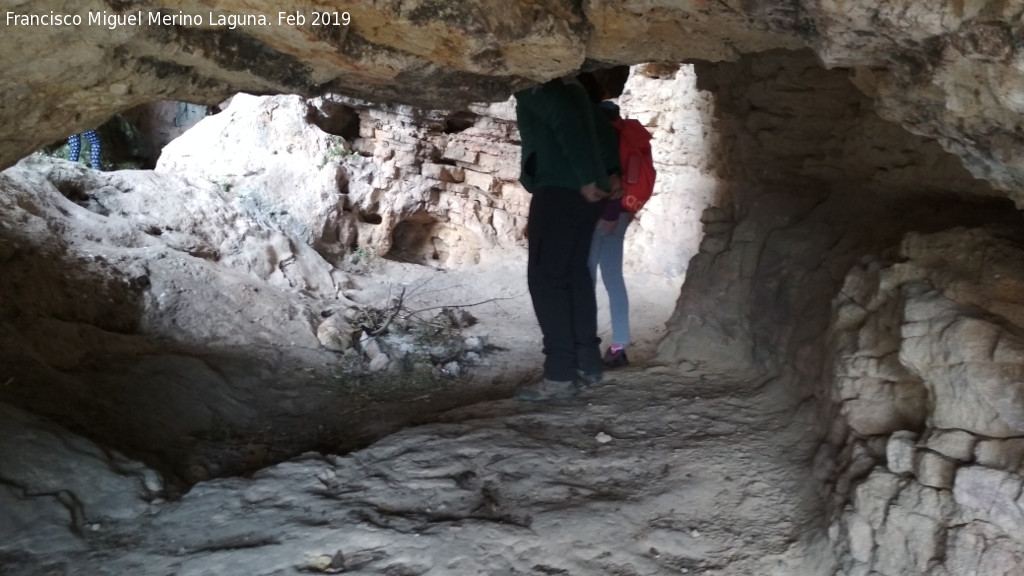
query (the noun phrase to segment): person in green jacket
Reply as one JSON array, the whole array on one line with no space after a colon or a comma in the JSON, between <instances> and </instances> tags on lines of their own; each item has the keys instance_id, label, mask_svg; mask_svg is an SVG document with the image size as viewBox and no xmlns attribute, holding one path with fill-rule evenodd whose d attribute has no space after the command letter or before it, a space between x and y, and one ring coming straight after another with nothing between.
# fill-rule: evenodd
<instances>
[{"instance_id":1,"label":"person in green jacket","mask_svg":"<svg viewBox=\"0 0 1024 576\"><path fill-rule=\"evenodd\" d=\"M602 360L597 333L597 310L595 288L587 265L591 239L605 199L611 195L618 170L617 137L613 128L591 103L582 86L572 78L562 78L516 93L517 122L522 142L521 183L532 195L527 229L528 241L528 284L535 312L543 335L544 380L516 390L516 397L521 400L538 401L567 398L575 395L580 386L594 385L601 380Z\"/></svg>"}]
</instances>

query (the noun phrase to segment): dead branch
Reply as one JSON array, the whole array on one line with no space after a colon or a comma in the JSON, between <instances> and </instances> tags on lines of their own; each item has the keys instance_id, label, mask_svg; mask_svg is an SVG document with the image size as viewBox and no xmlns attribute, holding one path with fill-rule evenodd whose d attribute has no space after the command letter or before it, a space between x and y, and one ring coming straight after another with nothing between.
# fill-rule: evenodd
<instances>
[{"instance_id":1,"label":"dead branch","mask_svg":"<svg viewBox=\"0 0 1024 576\"><path fill-rule=\"evenodd\" d=\"M397 301L393 308L392 312L381 326L381 327L371 333L372 336L377 336L385 332L392 322L402 310L405 293L405 287L403 286Z\"/></svg>"},{"instance_id":2,"label":"dead branch","mask_svg":"<svg viewBox=\"0 0 1024 576\"><path fill-rule=\"evenodd\" d=\"M420 313L437 309L452 308L465 308L472 307L503 300L512 300L521 297L522 295L506 297L498 297L492 298L482 301L469 304L453 305L442 305L425 308L408 312L406 316L407 318Z\"/></svg>"}]
</instances>

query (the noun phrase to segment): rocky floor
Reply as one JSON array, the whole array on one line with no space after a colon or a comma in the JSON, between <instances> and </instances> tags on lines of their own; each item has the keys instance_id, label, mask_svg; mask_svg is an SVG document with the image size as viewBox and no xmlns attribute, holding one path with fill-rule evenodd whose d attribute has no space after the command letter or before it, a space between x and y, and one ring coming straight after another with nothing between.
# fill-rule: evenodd
<instances>
[{"instance_id":1,"label":"rocky floor","mask_svg":"<svg viewBox=\"0 0 1024 576\"><path fill-rule=\"evenodd\" d=\"M121 574L230 575L325 573L386 574L595 574L816 575L832 573L810 463L814 447L812 414L795 399L783 400L772 382L699 373L684 379L662 368L620 370L604 387L586 391L575 401L533 405L504 400L481 403L444 414L437 422L403 430L344 457L313 452L248 476L201 482L177 502L154 500L136 518L83 523L75 549L31 558L2 557L1 575Z\"/></svg>"}]
</instances>

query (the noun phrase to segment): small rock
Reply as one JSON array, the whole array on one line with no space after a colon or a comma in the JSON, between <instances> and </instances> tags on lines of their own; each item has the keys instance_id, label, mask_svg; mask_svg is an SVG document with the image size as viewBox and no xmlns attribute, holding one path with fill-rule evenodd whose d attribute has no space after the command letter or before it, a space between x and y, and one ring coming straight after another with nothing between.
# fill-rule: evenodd
<instances>
[{"instance_id":1,"label":"small rock","mask_svg":"<svg viewBox=\"0 0 1024 576\"><path fill-rule=\"evenodd\" d=\"M323 572L330 568L334 557L327 555L321 555L309 560L307 567L311 570L319 572Z\"/></svg>"},{"instance_id":2,"label":"small rock","mask_svg":"<svg viewBox=\"0 0 1024 576\"><path fill-rule=\"evenodd\" d=\"M198 464L194 464L189 467L188 471L190 476L192 480L197 481L204 481L210 479L210 475L206 468Z\"/></svg>"},{"instance_id":3,"label":"small rock","mask_svg":"<svg viewBox=\"0 0 1024 576\"><path fill-rule=\"evenodd\" d=\"M407 365L404 358L404 355L397 355L393 354L389 356L390 360L388 367L388 371L393 373L404 372Z\"/></svg>"},{"instance_id":4,"label":"small rock","mask_svg":"<svg viewBox=\"0 0 1024 576\"><path fill-rule=\"evenodd\" d=\"M886 450L887 466L890 471L896 474L909 474L913 472L914 468L914 459L917 435L910 431L897 431L892 434L887 444Z\"/></svg>"},{"instance_id":5,"label":"small rock","mask_svg":"<svg viewBox=\"0 0 1024 576\"><path fill-rule=\"evenodd\" d=\"M391 362L390 358L387 354L379 353L370 361L369 370L373 372L377 372L382 371L388 368Z\"/></svg>"},{"instance_id":6,"label":"small rock","mask_svg":"<svg viewBox=\"0 0 1024 576\"><path fill-rule=\"evenodd\" d=\"M850 552L854 559L862 563L871 563L875 546L874 537L874 532L868 521L859 514L854 513L845 518L847 526L847 531L850 547Z\"/></svg>"},{"instance_id":7,"label":"small rock","mask_svg":"<svg viewBox=\"0 0 1024 576\"><path fill-rule=\"evenodd\" d=\"M381 343L375 338L370 337L365 339L362 343L362 348L368 359L370 359L371 363L379 357L383 356L387 359L387 355L384 353L384 349Z\"/></svg>"},{"instance_id":8,"label":"small rock","mask_svg":"<svg viewBox=\"0 0 1024 576\"><path fill-rule=\"evenodd\" d=\"M474 336L464 339L464 349L468 351L475 351L477 352L482 351L485 345L485 340L478 336Z\"/></svg>"},{"instance_id":9,"label":"small rock","mask_svg":"<svg viewBox=\"0 0 1024 576\"><path fill-rule=\"evenodd\" d=\"M612 437L603 432L599 432L595 438L596 441L603 444L612 441Z\"/></svg>"},{"instance_id":10,"label":"small rock","mask_svg":"<svg viewBox=\"0 0 1024 576\"><path fill-rule=\"evenodd\" d=\"M974 449L974 456L978 463L989 467L1013 471L1020 470L1024 464L1024 438L1016 438L1014 439L988 439L980 441Z\"/></svg>"},{"instance_id":11,"label":"small rock","mask_svg":"<svg viewBox=\"0 0 1024 576\"><path fill-rule=\"evenodd\" d=\"M963 430L948 430L934 432L928 439L926 443L926 447L949 458L962 462L966 462L972 459L974 448L977 440L975 436Z\"/></svg>"},{"instance_id":12,"label":"small rock","mask_svg":"<svg viewBox=\"0 0 1024 576\"><path fill-rule=\"evenodd\" d=\"M341 352L349 348L352 343L352 333L351 326L342 318L337 315L332 315L319 325L317 332L317 338L324 347L330 350Z\"/></svg>"},{"instance_id":13,"label":"small rock","mask_svg":"<svg viewBox=\"0 0 1024 576\"><path fill-rule=\"evenodd\" d=\"M143 482L145 489L152 493L158 493L163 491L165 486L164 485L163 479L157 472L150 470L145 470L143 473Z\"/></svg>"},{"instance_id":14,"label":"small rock","mask_svg":"<svg viewBox=\"0 0 1024 576\"><path fill-rule=\"evenodd\" d=\"M457 377L461 374L462 368L457 362L453 361L446 364L442 367L442 372L446 375L452 377Z\"/></svg>"},{"instance_id":15,"label":"small rock","mask_svg":"<svg viewBox=\"0 0 1024 576\"><path fill-rule=\"evenodd\" d=\"M946 489L952 488L956 470L956 466L955 461L947 458L937 453L923 450L918 461L916 475L919 482L924 485L935 488Z\"/></svg>"}]
</instances>

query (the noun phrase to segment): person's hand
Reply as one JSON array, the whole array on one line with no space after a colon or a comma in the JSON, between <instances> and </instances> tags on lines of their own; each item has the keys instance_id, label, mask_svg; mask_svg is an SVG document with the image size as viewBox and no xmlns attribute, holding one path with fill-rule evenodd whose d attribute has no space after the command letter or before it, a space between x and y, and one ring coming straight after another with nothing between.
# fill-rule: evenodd
<instances>
[{"instance_id":1,"label":"person's hand","mask_svg":"<svg viewBox=\"0 0 1024 576\"><path fill-rule=\"evenodd\" d=\"M600 232L606 235L610 235L616 230L617 220L610 220L600 219L598 222L597 227Z\"/></svg>"},{"instance_id":2,"label":"person's hand","mask_svg":"<svg viewBox=\"0 0 1024 576\"><path fill-rule=\"evenodd\" d=\"M601 200L607 198L608 193L598 188L595 182L591 182L582 186L580 189L581 194L587 202L593 203Z\"/></svg>"},{"instance_id":3,"label":"person's hand","mask_svg":"<svg viewBox=\"0 0 1024 576\"><path fill-rule=\"evenodd\" d=\"M623 188L620 176L616 174L609 175L610 193L609 199L613 200L617 200L623 197L624 193L624 188Z\"/></svg>"}]
</instances>

